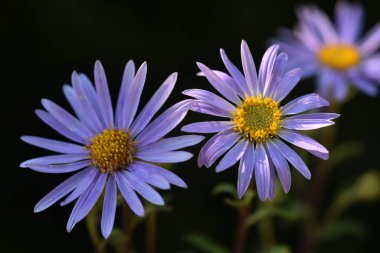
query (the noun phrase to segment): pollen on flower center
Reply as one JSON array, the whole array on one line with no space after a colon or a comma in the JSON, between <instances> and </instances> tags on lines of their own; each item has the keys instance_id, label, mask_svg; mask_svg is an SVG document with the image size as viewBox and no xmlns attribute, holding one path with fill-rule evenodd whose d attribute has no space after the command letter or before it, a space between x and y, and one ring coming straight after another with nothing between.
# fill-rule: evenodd
<instances>
[{"instance_id":1,"label":"pollen on flower center","mask_svg":"<svg viewBox=\"0 0 380 253\"><path fill-rule=\"evenodd\" d=\"M326 45L319 50L318 56L319 60L322 64L338 70L345 70L359 63L361 57L360 53L356 47L352 45L348 44L329 44L331 45Z\"/></svg>"},{"instance_id":2,"label":"pollen on flower center","mask_svg":"<svg viewBox=\"0 0 380 253\"><path fill-rule=\"evenodd\" d=\"M116 171L120 170L133 161L133 156L135 152L135 145L131 138L130 134L122 130L110 129L105 129L104 131L91 139L91 144L85 146L90 152L90 159L92 160L92 164L96 167L103 173L112 173Z\"/></svg>"},{"instance_id":3,"label":"pollen on flower center","mask_svg":"<svg viewBox=\"0 0 380 253\"><path fill-rule=\"evenodd\" d=\"M260 97L250 97L246 98L242 105L237 108L236 113L233 120L235 124L235 131L239 132L246 138L253 142L264 142L268 139L278 134L278 130L281 126L281 113L277 102L268 97L264 98Z\"/></svg>"}]
</instances>

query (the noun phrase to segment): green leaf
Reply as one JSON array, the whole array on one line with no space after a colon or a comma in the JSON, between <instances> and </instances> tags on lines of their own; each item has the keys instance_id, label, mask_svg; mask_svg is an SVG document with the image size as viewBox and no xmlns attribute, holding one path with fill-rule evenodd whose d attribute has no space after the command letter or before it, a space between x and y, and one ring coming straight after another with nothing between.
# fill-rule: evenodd
<instances>
[{"instance_id":1,"label":"green leaf","mask_svg":"<svg viewBox=\"0 0 380 253\"><path fill-rule=\"evenodd\" d=\"M279 217L284 218L284 219L293 221L298 219L300 215L296 212L276 207L268 206L263 206L265 207L261 207L257 210L249 215L247 222L247 226L251 226L255 224L264 218L276 216Z\"/></svg>"},{"instance_id":2,"label":"green leaf","mask_svg":"<svg viewBox=\"0 0 380 253\"><path fill-rule=\"evenodd\" d=\"M224 246L204 235L199 233L190 233L185 236L185 241L189 244L197 248L203 252L206 253L229 253L229 252Z\"/></svg>"},{"instance_id":3,"label":"green leaf","mask_svg":"<svg viewBox=\"0 0 380 253\"><path fill-rule=\"evenodd\" d=\"M360 202L375 201L379 199L380 197L380 172L374 170L370 170L363 174L356 182L353 189L353 196L355 200L355 201Z\"/></svg>"},{"instance_id":4,"label":"green leaf","mask_svg":"<svg viewBox=\"0 0 380 253\"><path fill-rule=\"evenodd\" d=\"M319 236L319 240L322 241L328 241L347 236L353 236L360 239L365 239L368 233L368 231L367 227L363 224L358 222L347 220L343 220L341 221L327 225L320 231Z\"/></svg>"}]
</instances>

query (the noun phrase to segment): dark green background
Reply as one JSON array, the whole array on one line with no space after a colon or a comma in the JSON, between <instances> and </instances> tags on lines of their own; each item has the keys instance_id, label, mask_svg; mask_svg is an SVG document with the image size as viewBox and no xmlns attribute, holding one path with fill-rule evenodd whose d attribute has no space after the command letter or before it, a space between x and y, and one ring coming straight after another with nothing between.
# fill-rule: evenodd
<instances>
[{"instance_id":1,"label":"dark green background","mask_svg":"<svg viewBox=\"0 0 380 253\"><path fill-rule=\"evenodd\" d=\"M40 198L68 176L42 174L17 167L19 162L48 152L23 144L18 137L25 134L61 138L35 117L34 109L41 108L40 98L49 98L68 108L61 89L62 84L70 82L71 71L76 70L92 76L93 66L96 59L101 60L106 70L112 95L116 98L124 66L129 59L133 59L139 66L145 59L148 63L148 76L141 103L146 102L164 79L172 72L180 72L177 85L166 107L185 98L180 91L192 87L211 87L206 81L195 76L198 71L195 62L200 61L211 67L223 69L219 54L219 48L224 48L232 60L240 66L240 39L246 39L253 53L257 66L269 40L279 26L292 26L295 22L294 8L302 1L232 1L210 0L120 1L79 1L73 0L57 1L47 0L43 1L0 1L1 52L1 112L2 116L0 189L1 197L0 252L56 252L92 252L92 247L86 233L85 222L80 222L69 235L65 229L72 206L60 208L58 204L39 214L33 214L33 207ZM221 174L215 174L213 169L197 168L195 159L175 166L175 171L188 183L190 190L175 189L170 192L168 204L174 207L174 211L159 217L158 252L182 252L190 248L182 238L188 232L196 231L204 233L228 246L232 245L235 222L235 211L225 206L220 198L211 196L210 191L218 182L227 181L236 182L236 168ZM329 182L329 193L336 192L343 186L353 181L368 168L379 168L379 119L380 99L358 94L349 104L345 105L339 123L339 141L360 141L365 148L363 154L357 158L346 161L334 171ZM379 202L370 204L356 205L344 215L367 223L370 233L363 240L347 237L324 246L323 252L366 252L378 248ZM300 238L299 226L285 225L280 222L282 232L278 236L279 242L297 248ZM366 10L366 28L370 27L380 20L380 1L364 2ZM313 90L313 82L307 81L301 83L292 94L293 97ZM145 226L138 226L135 244L137 248L142 248ZM334 2L318 0L318 4L331 15ZM200 116L192 113L186 118L186 122L199 120ZM255 244L254 233L249 236L249 244ZM297 191L297 185L292 185L291 194ZM293 178L301 178L294 170ZM199 152L199 145L190 151ZM185 252L198 252L194 249Z\"/></svg>"}]
</instances>

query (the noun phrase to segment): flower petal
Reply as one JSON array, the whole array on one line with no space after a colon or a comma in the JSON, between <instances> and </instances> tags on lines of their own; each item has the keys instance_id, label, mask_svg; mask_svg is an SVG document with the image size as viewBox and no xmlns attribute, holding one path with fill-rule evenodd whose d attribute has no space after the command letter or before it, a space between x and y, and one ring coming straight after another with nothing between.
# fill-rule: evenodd
<instances>
[{"instance_id":1,"label":"flower petal","mask_svg":"<svg viewBox=\"0 0 380 253\"><path fill-rule=\"evenodd\" d=\"M96 92L94 86L87 76L85 74L81 73L79 75L80 82L79 83L77 94L83 94L83 95L88 101L95 112L103 127L104 129L105 127L106 129L107 125L104 118L103 120L103 117L98 100Z\"/></svg>"},{"instance_id":2,"label":"flower petal","mask_svg":"<svg viewBox=\"0 0 380 253\"><path fill-rule=\"evenodd\" d=\"M50 127L62 135L69 139L78 143L79 143L83 144L87 142L85 137L80 136L75 132L70 129L66 126L54 118L53 116L46 112L42 110L36 110L35 112L40 119Z\"/></svg>"},{"instance_id":3,"label":"flower petal","mask_svg":"<svg viewBox=\"0 0 380 253\"><path fill-rule=\"evenodd\" d=\"M97 133L101 132L106 126L107 128L106 124L103 124L102 119L102 118L99 114L100 109L97 110L91 103L89 96L93 96L88 94L89 91L86 91L85 85L87 85L83 82L88 82L86 81L81 81L80 77L75 71L72 75L72 82L74 91L84 115L84 119L86 120L87 124L85 124L89 127L92 127ZM91 84L87 84L88 85L92 87Z\"/></svg>"},{"instance_id":4,"label":"flower petal","mask_svg":"<svg viewBox=\"0 0 380 253\"><path fill-rule=\"evenodd\" d=\"M143 216L144 214L144 208L139 198L135 192L132 188L129 183L121 172L118 172L115 174L115 178L119 189L123 197L127 203L128 205L135 214L139 216Z\"/></svg>"},{"instance_id":5,"label":"flower petal","mask_svg":"<svg viewBox=\"0 0 380 253\"><path fill-rule=\"evenodd\" d=\"M208 80L217 91L232 102L236 104L240 104L240 100L236 94L236 92L229 86L216 74L210 69L208 67L201 63L197 62L197 64L198 68L202 71Z\"/></svg>"},{"instance_id":6,"label":"flower petal","mask_svg":"<svg viewBox=\"0 0 380 253\"><path fill-rule=\"evenodd\" d=\"M128 166L128 170L141 180L158 188L163 189L170 189L170 185L168 181L157 173L149 169L144 167L140 164L133 163Z\"/></svg>"},{"instance_id":7,"label":"flower petal","mask_svg":"<svg viewBox=\"0 0 380 253\"><path fill-rule=\"evenodd\" d=\"M117 128L122 128L125 123L125 115L127 115L127 111L131 108L127 107L129 95L130 94L133 87L132 85L134 77L135 77L135 65L133 61L129 60L125 67L122 80L121 86L119 92L117 104L116 109L115 123Z\"/></svg>"},{"instance_id":8,"label":"flower petal","mask_svg":"<svg viewBox=\"0 0 380 253\"><path fill-rule=\"evenodd\" d=\"M81 169L90 165L90 162L87 160L83 160L85 161L81 161L67 164L53 165L44 165L32 164L28 164L28 168L29 168L35 171L45 173L66 173L76 171Z\"/></svg>"},{"instance_id":9,"label":"flower petal","mask_svg":"<svg viewBox=\"0 0 380 253\"><path fill-rule=\"evenodd\" d=\"M238 140L241 136L241 135L235 132L232 133L224 136L220 138L212 145L210 147L205 154L204 159L205 157L205 165L207 168L211 166L217 159L233 146Z\"/></svg>"},{"instance_id":10,"label":"flower petal","mask_svg":"<svg viewBox=\"0 0 380 253\"><path fill-rule=\"evenodd\" d=\"M222 60L224 64L228 71L231 75L235 81L240 87L243 93L243 95L245 94L249 94L251 93L250 90L247 85L245 78L238 68L233 64L227 56L224 50L220 48L220 52Z\"/></svg>"},{"instance_id":11,"label":"flower petal","mask_svg":"<svg viewBox=\"0 0 380 253\"><path fill-rule=\"evenodd\" d=\"M143 181L139 181L137 177L132 173L125 171L124 170L123 174L126 179L131 187L136 191L143 197L150 202L157 205L164 205L164 201L160 195L150 186L144 182Z\"/></svg>"},{"instance_id":12,"label":"flower petal","mask_svg":"<svg viewBox=\"0 0 380 253\"><path fill-rule=\"evenodd\" d=\"M98 200L103 190L105 182L107 177L107 173L102 173L98 172L98 176L94 180L85 192L80 196L73 209L68 221L67 226L67 231L70 232L73 228L77 222L81 221L91 210Z\"/></svg>"},{"instance_id":13,"label":"flower petal","mask_svg":"<svg viewBox=\"0 0 380 253\"><path fill-rule=\"evenodd\" d=\"M116 185L115 176L110 174L107 184L104 196L104 200L102 212L101 224L101 228L102 234L104 238L108 238L112 231L114 223L115 217L116 208L117 200L117 189Z\"/></svg>"},{"instance_id":14,"label":"flower petal","mask_svg":"<svg viewBox=\"0 0 380 253\"><path fill-rule=\"evenodd\" d=\"M363 26L364 12L362 7L360 4L356 4L343 2L337 2L335 10L336 22L336 26L340 37L346 42L352 43L356 42L357 38L361 33Z\"/></svg>"},{"instance_id":15,"label":"flower petal","mask_svg":"<svg viewBox=\"0 0 380 253\"><path fill-rule=\"evenodd\" d=\"M136 145L138 149L144 146L154 142L158 140L164 136L179 124L187 114L188 110L191 100L184 100L172 106L164 112L159 116L144 129L136 138Z\"/></svg>"},{"instance_id":16,"label":"flower petal","mask_svg":"<svg viewBox=\"0 0 380 253\"><path fill-rule=\"evenodd\" d=\"M190 89L182 92L184 94L191 97L198 99L207 103L228 113L229 113L230 116L236 109L233 105L224 99L215 94L205 90L197 89Z\"/></svg>"},{"instance_id":17,"label":"flower petal","mask_svg":"<svg viewBox=\"0 0 380 253\"><path fill-rule=\"evenodd\" d=\"M317 142L311 138L301 134L293 131L282 130L279 132L279 136L285 140L301 148L322 159L327 160L329 157L329 153L327 149Z\"/></svg>"},{"instance_id":18,"label":"flower petal","mask_svg":"<svg viewBox=\"0 0 380 253\"><path fill-rule=\"evenodd\" d=\"M54 155L35 158L25 161L19 165L21 166L19 167L26 168L32 165L53 165L66 164L84 160L88 160L88 154L83 153L81 154L68 154Z\"/></svg>"},{"instance_id":19,"label":"flower petal","mask_svg":"<svg viewBox=\"0 0 380 253\"><path fill-rule=\"evenodd\" d=\"M90 172L90 168L85 170L84 170L73 175L64 181L56 187L46 195L38 202L34 208L34 213L40 212L48 208L55 203L60 199L69 193L77 187L81 182L84 176Z\"/></svg>"},{"instance_id":20,"label":"flower petal","mask_svg":"<svg viewBox=\"0 0 380 253\"><path fill-rule=\"evenodd\" d=\"M248 88L250 93L248 94L251 96L255 96L259 95L259 88L258 79L257 75L256 68L252 55L247 44L244 40L242 40L241 47L241 58L243 69L244 74Z\"/></svg>"},{"instance_id":21,"label":"flower petal","mask_svg":"<svg viewBox=\"0 0 380 253\"><path fill-rule=\"evenodd\" d=\"M89 168L85 170L89 170L89 172L85 175L84 175L80 184L76 187L74 191L67 196L65 200L63 200L60 204L60 206L63 206L68 204L80 197L83 193L83 192L87 190L90 185L98 174L99 170L97 168L93 167L89 167Z\"/></svg>"},{"instance_id":22,"label":"flower petal","mask_svg":"<svg viewBox=\"0 0 380 253\"><path fill-rule=\"evenodd\" d=\"M70 130L85 139L89 138L93 135L92 134L88 128L81 122L61 107L51 101L46 99L42 99L42 103L46 110L56 119Z\"/></svg>"},{"instance_id":23,"label":"flower petal","mask_svg":"<svg viewBox=\"0 0 380 253\"><path fill-rule=\"evenodd\" d=\"M139 152L146 154L149 153L153 153L166 152L176 150L197 144L203 140L204 138L203 136L195 135L183 135L185 136L180 136L163 139L162 139L151 144L145 146L140 149L139 148Z\"/></svg>"},{"instance_id":24,"label":"flower petal","mask_svg":"<svg viewBox=\"0 0 380 253\"><path fill-rule=\"evenodd\" d=\"M275 90L273 95L273 99L278 102L282 101L293 89L299 81L301 77L301 73L299 68L298 68L288 71L279 82Z\"/></svg>"},{"instance_id":25,"label":"flower petal","mask_svg":"<svg viewBox=\"0 0 380 253\"><path fill-rule=\"evenodd\" d=\"M206 102L198 100L194 100L190 108L192 111L215 116L221 117L225 117L229 118L231 117L231 113L227 111L221 109L210 104L209 104Z\"/></svg>"},{"instance_id":26,"label":"flower petal","mask_svg":"<svg viewBox=\"0 0 380 253\"><path fill-rule=\"evenodd\" d=\"M263 201L267 198L269 194L270 184L270 174L269 161L268 156L262 144L257 142L256 146L255 157L255 163L254 167L255 177L257 188L258 194L261 200Z\"/></svg>"},{"instance_id":27,"label":"flower petal","mask_svg":"<svg viewBox=\"0 0 380 253\"><path fill-rule=\"evenodd\" d=\"M237 186L238 198L242 198L245 193L246 192L251 181L252 176L253 172L255 156L254 146L253 144L249 144L244 154L240 160L240 162L238 172L238 181Z\"/></svg>"},{"instance_id":28,"label":"flower petal","mask_svg":"<svg viewBox=\"0 0 380 253\"><path fill-rule=\"evenodd\" d=\"M171 184L178 186L178 187L187 188L187 186L185 182L180 178L172 172L166 169L160 167L153 164L137 161L133 164L140 166L139 170L144 170L145 173L153 173L162 177L168 181Z\"/></svg>"},{"instance_id":29,"label":"flower petal","mask_svg":"<svg viewBox=\"0 0 380 253\"><path fill-rule=\"evenodd\" d=\"M258 79L258 83L260 90L260 94L265 94L269 87L272 78L273 70L276 60L277 54L279 47L279 45L272 45L265 52L261 62L259 72Z\"/></svg>"},{"instance_id":30,"label":"flower petal","mask_svg":"<svg viewBox=\"0 0 380 253\"><path fill-rule=\"evenodd\" d=\"M281 153L281 152L277 150L277 149L272 142L273 141L268 141L266 144L267 149L269 153L271 160L273 163L275 167L281 183L283 187L285 193L288 193L290 189L291 185L291 174L289 166L287 161Z\"/></svg>"},{"instance_id":31,"label":"flower petal","mask_svg":"<svg viewBox=\"0 0 380 253\"><path fill-rule=\"evenodd\" d=\"M121 127L124 129L128 129L130 126L136 114L137 110L139 104L142 91L145 83L147 71L147 65L145 61L140 67L137 72L135 77L132 83L132 86L127 95L125 108L126 108L124 111L125 115L121 115L119 116L124 118L123 123Z\"/></svg>"},{"instance_id":32,"label":"flower petal","mask_svg":"<svg viewBox=\"0 0 380 253\"><path fill-rule=\"evenodd\" d=\"M284 115L288 115L300 113L309 110L329 105L329 102L315 93L311 93L313 94L308 94L297 98L291 101L285 105L282 109L282 114Z\"/></svg>"},{"instance_id":33,"label":"flower petal","mask_svg":"<svg viewBox=\"0 0 380 253\"><path fill-rule=\"evenodd\" d=\"M133 137L137 136L147 125L153 117L162 106L165 102L171 93L173 89L177 79L177 73L173 73L173 74L169 76L149 101L143 109L139 114L136 119L132 124L130 128Z\"/></svg>"},{"instance_id":34,"label":"flower petal","mask_svg":"<svg viewBox=\"0 0 380 253\"><path fill-rule=\"evenodd\" d=\"M268 198L272 201L274 200L276 191L276 180L274 168L274 165L270 158L270 157L268 154L269 164L270 178L270 182Z\"/></svg>"},{"instance_id":35,"label":"flower petal","mask_svg":"<svg viewBox=\"0 0 380 253\"><path fill-rule=\"evenodd\" d=\"M225 138L225 136L233 133L235 132L231 129L227 129L216 134L207 141L201 149L197 160L198 166L198 167L202 167L206 162L206 158L205 156L208 151L208 150L214 143L218 142L220 138Z\"/></svg>"},{"instance_id":36,"label":"flower petal","mask_svg":"<svg viewBox=\"0 0 380 253\"><path fill-rule=\"evenodd\" d=\"M302 174L305 178L309 179L311 178L311 174L308 168L301 158L297 153L284 143L278 139L274 139L272 143L275 148Z\"/></svg>"},{"instance_id":37,"label":"flower petal","mask_svg":"<svg viewBox=\"0 0 380 253\"><path fill-rule=\"evenodd\" d=\"M88 151L82 146L66 142L54 140L46 138L34 136L22 136L21 139L22 140L27 143L44 149L61 153L72 154L88 153Z\"/></svg>"},{"instance_id":38,"label":"flower petal","mask_svg":"<svg viewBox=\"0 0 380 253\"><path fill-rule=\"evenodd\" d=\"M100 61L96 61L95 63L94 72L94 77L96 90L97 100L99 104L100 110L102 114L104 120L106 124L107 128L109 128L113 127L114 122L112 104L106 77L104 69Z\"/></svg>"},{"instance_id":39,"label":"flower petal","mask_svg":"<svg viewBox=\"0 0 380 253\"><path fill-rule=\"evenodd\" d=\"M266 89L264 90L263 95L266 96L272 97L275 90L279 82L282 78L287 66L288 56L286 53L281 53L277 55L273 68L272 73L272 77Z\"/></svg>"},{"instance_id":40,"label":"flower petal","mask_svg":"<svg viewBox=\"0 0 380 253\"><path fill-rule=\"evenodd\" d=\"M240 159L243 155L244 154L249 142L245 139L240 141L232 148L231 148L221 160L217 166L216 168L216 172L220 172L225 170L229 168L235 164L236 162L240 160Z\"/></svg>"},{"instance_id":41,"label":"flower petal","mask_svg":"<svg viewBox=\"0 0 380 253\"><path fill-rule=\"evenodd\" d=\"M228 86L232 88L233 92L240 96L242 98L244 98L246 93L245 93L240 84L239 84L229 75L221 71L215 70L212 71ZM197 73L198 76L204 76L206 75L202 72Z\"/></svg>"},{"instance_id":42,"label":"flower petal","mask_svg":"<svg viewBox=\"0 0 380 253\"><path fill-rule=\"evenodd\" d=\"M186 161L192 158L193 156L191 153L183 151L166 151L154 153L155 152L144 152L142 151L135 154L136 157L145 161L160 163L174 163Z\"/></svg>"},{"instance_id":43,"label":"flower petal","mask_svg":"<svg viewBox=\"0 0 380 253\"><path fill-rule=\"evenodd\" d=\"M380 23L378 23L367 33L360 43L359 48L360 51L364 57L367 56L368 56L373 53L379 48L380 44Z\"/></svg>"},{"instance_id":44,"label":"flower petal","mask_svg":"<svg viewBox=\"0 0 380 253\"><path fill-rule=\"evenodd\" d=\"M207 121L205 122L199 122L186 125L181 128L181 131L185 132L202 133L213 133L222 131L230 128L233 126L233 122L229 121Z\"/></svg>"},{"instance_id":45,"label":"flower petal","mask_svg":"<svg viewBox=\"0 0 380 253\"><path fill-rule=\"evenodd\" d=\"M312 113L310 114L305 114L297 115L286 118L282 121L283 127L284 128L296 130L309 130L316 129L328 126L335 124L332 120L333 119L339 117L339 115L334 113Z\"/></svg>"},{"instance_id":46,"label":"flower petal","mask_svg":"<svg viewBox=\"0 0 380 253\"><path fill-rule=\"evenodd\" d=\"M73 89L73 88L68 85L64 85L63 87L63 91L65 96L72 108L75 114L78 118L80 122L84 123L84 124L91 132L93 134L97 133L99 131L95 128L95 124L92 124L91 119L88 114L83 107L83 106L77 95L75 93Z\"/></svg>"}]
</instances>

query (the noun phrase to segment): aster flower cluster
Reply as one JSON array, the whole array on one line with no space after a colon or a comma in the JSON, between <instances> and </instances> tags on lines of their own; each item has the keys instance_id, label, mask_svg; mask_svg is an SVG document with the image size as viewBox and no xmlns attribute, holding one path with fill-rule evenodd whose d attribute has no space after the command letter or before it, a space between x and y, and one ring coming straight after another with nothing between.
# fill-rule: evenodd
<instances>
[{"instance_id":1,"label":"aster flower cluster","mask_svg":"<svg viewBox=\"0 0 380 253\"><path fill-rule=\"evenodd\" d=\"M297 13L299 22L293 31L285 28L281 29L278 38L274 39L275 43L280 43L281 49L289 54L290 61L290 65L294 67L302 67L301 71L304 77L315 76L317 84L317 91L321 96L341 101L347 97L348 87L351 85L364 93L371 95L376 95L378 86L380 83L380 75L378 70L380 67L380 57L376 52L380 45L380 24L378 24L368 32L365 36L361 36L363 28L364 11L361 5L342 2L337 2L335 10L336 21L334 25L323 11L314 6L304 6L298 9Z\"/></svg>"},{"instance_id":2,"label":"aster flower cluster","mask_svg":"<svg viewBox=\"0 0 380 253\"><path fill-rule=\"evenodd\" d=\"M188 89L182 92L189 98L175 104L156 116L170 95L177 80L177 73L171 74L161 85L145 106L139 108L147 73L147 65L145 61L136 72L134 62L130 61L126 64L115 109L113 106L104 69L99 60L94 65L94 85L85 74L73 72L70 85L64 85L63 92L74 113L69 112L49 99L42 99L43 110L36 110L37 116L46 124L68 140L64 141L35 136L21 136L23 141L34 146L58 153L25 161L19 166L43 173L74 173L45 196L36 205L34 211L41 212L59 201L62 206L75 202L66 228L70 232L78 222L85 218L98 201L102 199L101 230L104 237L109 237L113 229L117 206L117 197L120 193L131 210L138 216L144 216L144 207L140 197L156 205L164 205L164 200L156 189L168 190L173 185L187 189L186 183L171 171L162 167L161 163L177 163L189 160L194 155L181 149L198 144L205 138L198 134L214 134L202 147L197 158L198 167L210 167L215 164L216 172L222 172L238 163L237 188L238 197L242 198L250 186L256 185L258 196L262 201L275 199L276 177L281 182L284 192L289 192L291 185L291 166L306 178L311 179L311 173L307 165L289 144L296 146L323 160L329 159L329 152L323 145L299 131L318 129L333 125L338 113L317 112L320 108L328 106L330 99L340 101L345 100L350 85L370 95L377 95L377 86L380 82L380 58L376 51L380 45L380 25L375 26L366 36L360 38L363 22L363 8L359 5L340 2L336 7L336 22L335 27L321 10L312 6L300 8L297 13L300 21L295 30L283 29L275 44L267 49L257 70L250 50L244 39L241 44L241 58L242 72L228 57L224 50L220 50L221 58L227 71L214 70L199 62L200 75L206 78L213 88L214 92L202 89ZM317 92L304 95L289 101L283 102L301 79L309 76L316 76L318 85ZM182 127L182 131L190 134L166 138L165 136L181 123L189 111L217 117L216 120L191 123Z\"/></svg>"}]
</instances>

